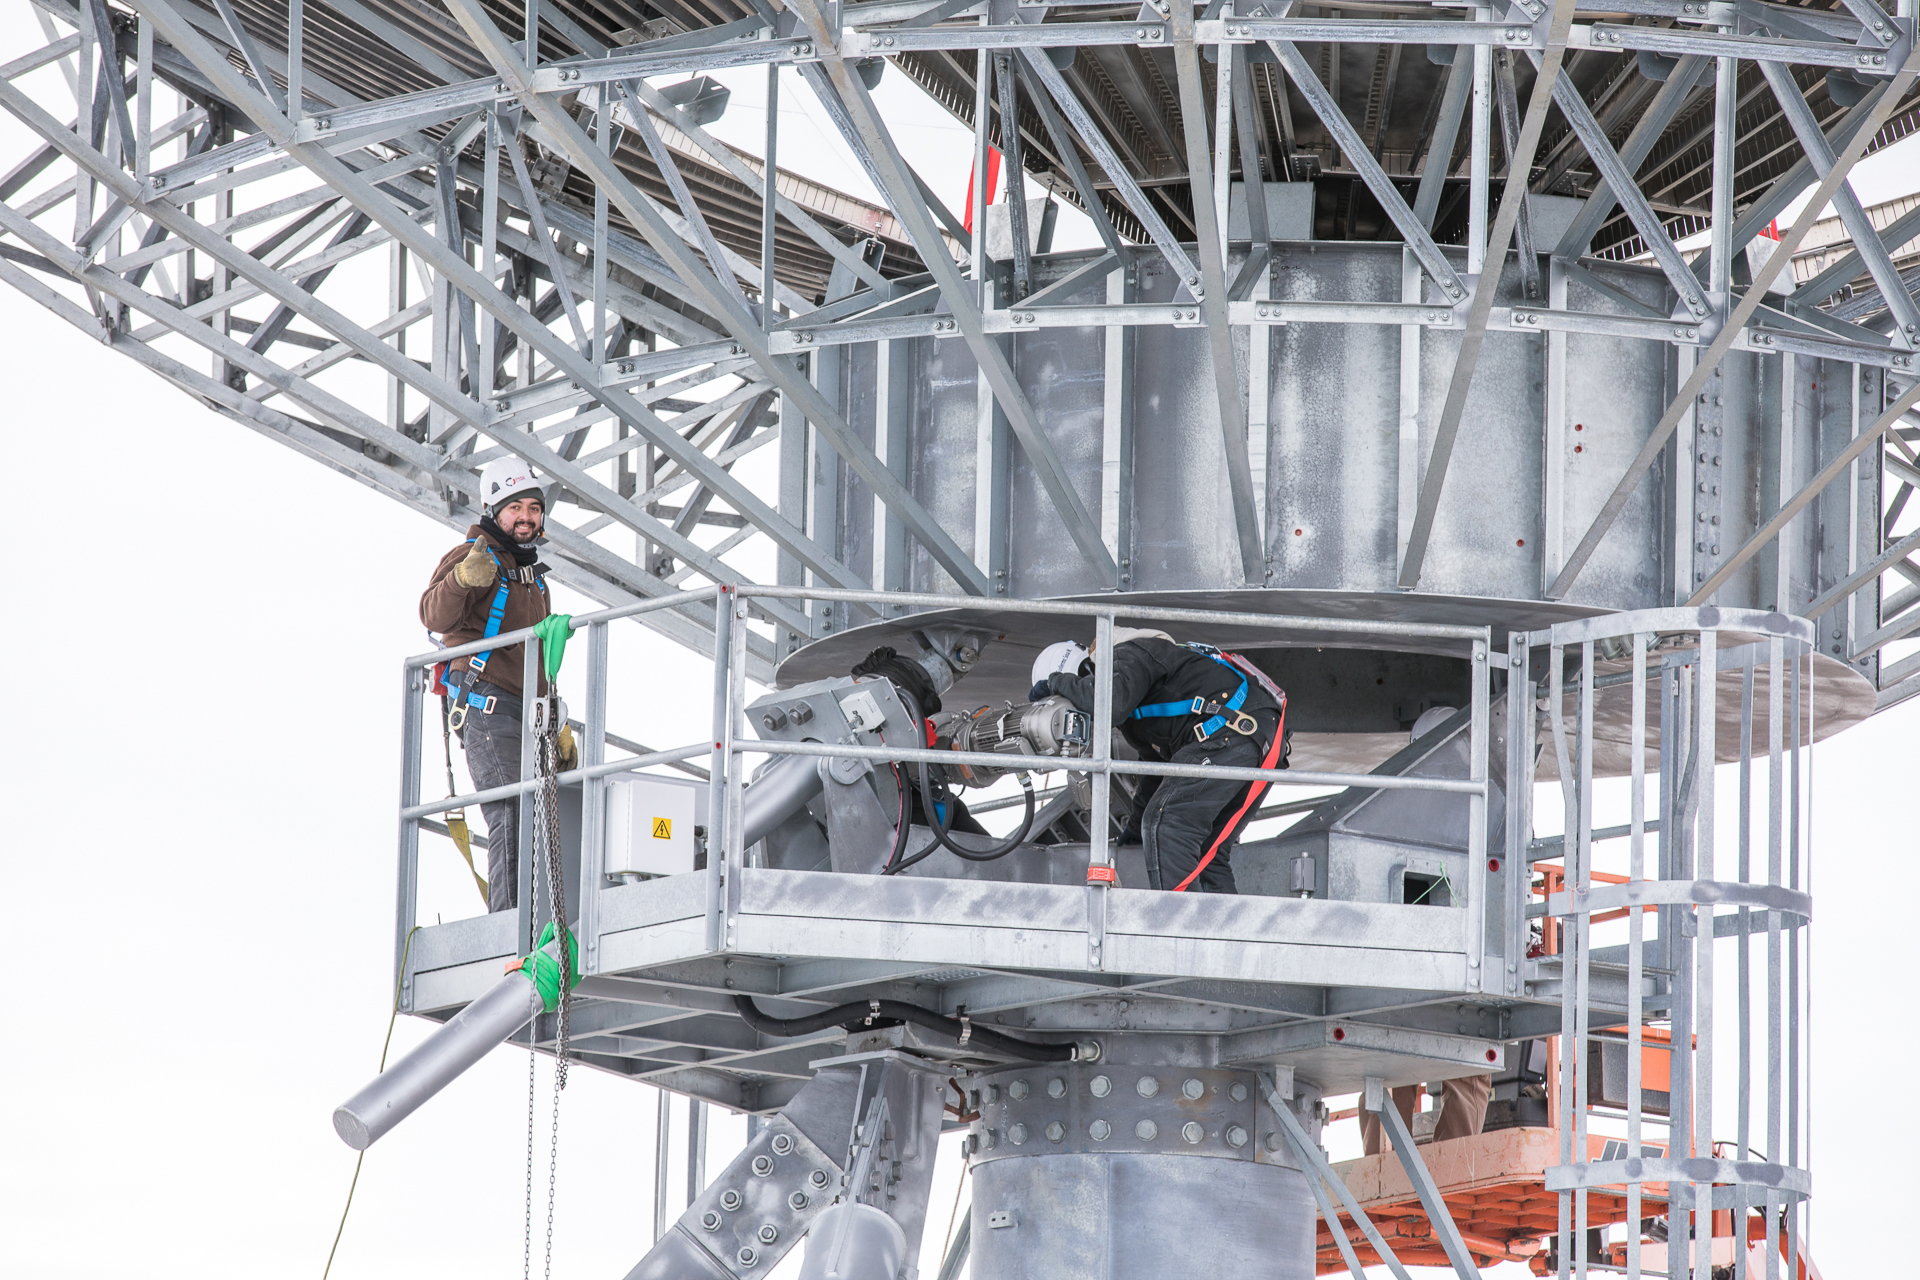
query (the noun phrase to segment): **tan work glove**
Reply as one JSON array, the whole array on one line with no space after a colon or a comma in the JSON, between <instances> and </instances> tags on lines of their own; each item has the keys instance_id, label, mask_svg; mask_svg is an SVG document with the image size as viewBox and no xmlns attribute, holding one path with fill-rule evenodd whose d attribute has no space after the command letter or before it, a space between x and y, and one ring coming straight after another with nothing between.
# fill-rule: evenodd
<instances>
[{"instance_id":1,"label":"tan work glove","mask_svg":"<svg viewBox=\"0 0 1920 1280\"><path fill-rule=\"evenodd\" d=\"M452 576L459 586L470 589L486 587L493 583L497 575L495 563L484 544L476 541L467 556L455 566Z\"/></svg>"},{"instance_id":2,"label":"tan work glove","mask_svg":"<svg viewBox=\"0 0 1920 1280\"><path fill-rule=\"evenodd\" d=\"M557 736L557 756L560 769L566 771L577 768L579 764L579 755L577 742L570 724L561 727Z\"/></svg>"}]
</instances>

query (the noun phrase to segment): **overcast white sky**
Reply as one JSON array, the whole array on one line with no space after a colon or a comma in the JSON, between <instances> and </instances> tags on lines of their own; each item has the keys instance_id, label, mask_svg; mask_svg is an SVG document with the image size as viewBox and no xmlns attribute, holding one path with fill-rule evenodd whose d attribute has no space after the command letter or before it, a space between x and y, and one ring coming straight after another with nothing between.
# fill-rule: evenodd
<instances>
[{"instance_id":1,"label":"overcast white sky","mask_svg":"<svg viewBox=\"0 0 1920 1280\"><path fill-rule=\"evenodd\" d=\"M212 413L10 292L0 292L0 367L7 375L5 474L14 590L0 661L10 678L13 731L3 741L6 890L0 902L19 1000L0 1046L0 1272L73 1278L319 1276L354 1161L329 1128L330 1110L374 1071L390 999L400 657L427 647L414 608L426 573L454 535ZM1915 1120L1903 1069L1919 1045L1904 1007L1913 969L1907 877L1920 844L1910 812L1919 702L1857 727L1817 752L1815 1257L1833 1280L1886 1274L1913 1188ZM518 1275L527 1118L525 1057L498 1051L371 1151L334 1274L355 1280L424 1275ZM654 1092L583 1070L563 1099L555 1274L618 1278L646 1249L651 1233ZM652 743L702 735L706 664L634 628L618 638L615 724ZM468 914L472 892L448 844L426 841L422 913ZM22 4L0 13L0 61L39 41ZM956 1163L948 1161L934 1195L930 1235L940 1235L954 1201ZM723 1163L745 1132L737 1117L716 1120L712 1168ZM21 132L0 124L0 170L25 151ZM428 1025L403 1018L393 1037L396 1054L419 1042ZM546 1071L541 1069L538 1163L544 1171Z\"/></svg>"}]
</instances>

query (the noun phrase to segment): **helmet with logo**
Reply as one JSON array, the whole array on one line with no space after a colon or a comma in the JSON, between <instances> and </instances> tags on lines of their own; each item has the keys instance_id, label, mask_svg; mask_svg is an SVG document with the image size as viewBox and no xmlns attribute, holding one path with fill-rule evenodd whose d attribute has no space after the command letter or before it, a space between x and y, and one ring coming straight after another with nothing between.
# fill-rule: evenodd
<instances>
[{"instance_id":1,"label":"helmet with logo","mask_svg":"<svg viewBox=\"0 0 1920 1280\"><path fill-rule=\"evenodd\" d=\"M1045 682L1050 675L1057 673L1078 674L1090 654L1086 647L1074 641L1061 641L1050 645L1043 649L1032 666L1031 680L1035 685Z\"/></svg>"},{"instance_id":2,"label":"helmet with logo","mask_svg":"<svg viewBox=\"0 0 1920 1280\"><path fill-rule=\"evenodd\" d=\"M539 499L545 507L545 498L538 481L529 465L519 457L505 456L488 463L481 472L480 483L482 505L488 514L497 518L502 508L516 499L530 496Z\"/></svg>"}]
</instances>

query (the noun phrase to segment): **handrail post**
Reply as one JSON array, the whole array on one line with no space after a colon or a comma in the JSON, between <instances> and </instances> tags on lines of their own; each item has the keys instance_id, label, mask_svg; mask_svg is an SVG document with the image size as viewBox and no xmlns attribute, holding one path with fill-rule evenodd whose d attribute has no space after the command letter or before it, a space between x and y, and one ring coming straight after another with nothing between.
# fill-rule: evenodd
<instances>
[{"instance_id":1,"label":"handrail post","mask_svg":"<svg viewBox=\"0 0 1920 1280\"><path fill-rule=\"evenodd\" d=\"M404 968L406 941L417 917L419 819L404 816L407 809L420 803L423 714L422 697L427 669L403 663L403 752L400 795L402 815L398 837L395 954L395 977L399 1009L410 1011L412 1006L411 980Z\"/></svg>"},{"instance_id":2,"label":"handrail post","mask_svg":"<svg viewBox=\"0 0 1920 1280\"><path fill-rule=\"evenodd\" d=\"M1088 968L1098 971L1104 967L1104 941L1109 890L1112 886L1113 856L1110 841L1111 742L1113 711L1113 613L1099 615L1095 623L1095 691L1090 778L1091 804L1087 896L1088 928Z\"/></svg>"},{"instance_id":3,"label":"handrail post","mask_svg":"<svg viewBox=\"0 0 1920 1280\"><path fill-rule=\"evenodd\" d=\"M734 592L733 584L720 584L715 602L714 621L712 736L713 747L710 756L710 776L707 814L706 917L707 947L715 952L722 948L722 863L724 846L724 822L727 799L727 773L730 761L727 739L731 718L729 714L729 673Z\"/></svg>"},{"instance_id":4,"label":"handrail post","mask_svg":"<svg viewBox=\"0 0 1920 1280\"><path fill-rule=\"evenodd\" d=\"M581 843L578 901L579 943L583 950L583 973L598 972L598 939L597 919L600 893L605 882L606 852L606 778L590 773L582 782ZM580 743L580 765L589 768L605 763L608 638L606 622L588 623L587 684L583 711L584 741Z\"/></svg>"},{"instance_id":5,"label":"handrail post","mask_svg":"<svg viewBox=\"0 0 1920 1280\"><path fill-rule=\"evenodd\" d=\"M517 801L518 822L515 837L518 849L516 876L517 910L517 945L531 952L535 938L533 844L532 793L523 789ZM537 637L530 636L523 644L522 705L520 756L520 780L524 783L537 777L537 739L533 731L533 705L537 696L540 667L540 643Z\"/></svg>"},{"instance_id":6,"label":"handrail post","mask_svg":"<svg viewBox=\"0 0 1920 1280\"><path fill-rule=\"evenodd\" d=\"M1537 735L1532 682L1530 675L1530 643L1526 632L1510 632L1507 659L1507 747L1505 777L1506 824L1504 961L1506 994L1513 997L1520 992L1520 968L1526 957L1529 934L1527 920L1532 832L1532 803L1535 780Z\"/></svg>"},{"instance_id":7,"label":"handrail post","mask_svg":"<svg viewBox=\"0 0 1920 1280\"><path fill-rule=\"evenodd\" d=\"M1486 953L1487 894L1489 883L1487 836L1488 808L1484 785L1489 778L1488 757L1490 734L1490 631L1487 638L1473 641L1471 660L1471 707L1469 753L1469 780L1483 784L1482 790L1469 795L1468 859L1469 902L1466 917L1466 965L1469 990L1483 990L1488 985L1483 966Z\"/></svg>"},{"instance_id":8,"label":"handrail post","mask_svg":"<svg viewBox=\"0 0 1920 1280\"><path fill-rule=\"evenodd\" d=\"M730 949L734 944L745 857L743 803L746 770L741 745L744 738L745 668L749 632L745 596L737 588L726 603L731 613L727 651L725 719L724 741L727 753L725 820L723 826L725 857L721 902L723 914L723 944Z\"/></svg>"}]
</instances>

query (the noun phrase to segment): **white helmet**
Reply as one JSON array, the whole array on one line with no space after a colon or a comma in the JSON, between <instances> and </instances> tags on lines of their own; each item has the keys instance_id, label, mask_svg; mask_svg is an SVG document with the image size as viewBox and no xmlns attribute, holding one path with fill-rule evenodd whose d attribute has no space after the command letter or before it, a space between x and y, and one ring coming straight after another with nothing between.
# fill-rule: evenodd
<instances>
[{"instance_id":1,"label":"white helmet","mask_svg":"<svg viewBox=\"0 0 1920 1280\"><path fill-rule=\"evenodd\" d=\"M544 501L539 482L529 465L519 457L505 456L488 463L481 472L480 485L482 506L489 515L496 515L501 507L516 498L530 493Z\"/></svg>"},{"instance_id":2,"label":"white helmet","mask_svg":"<svg viewBox=\"0 0 1920 1280\"><path fill-rule=\"evenodd\" d=\"M1088 649L1075 641L1061 641L1050 645L1043 649L1032 666L1031 681L1036 684L1044 681L1053 673L1077 674L1081 665L1089 656Z\"/></svg>"}]
</instances>

